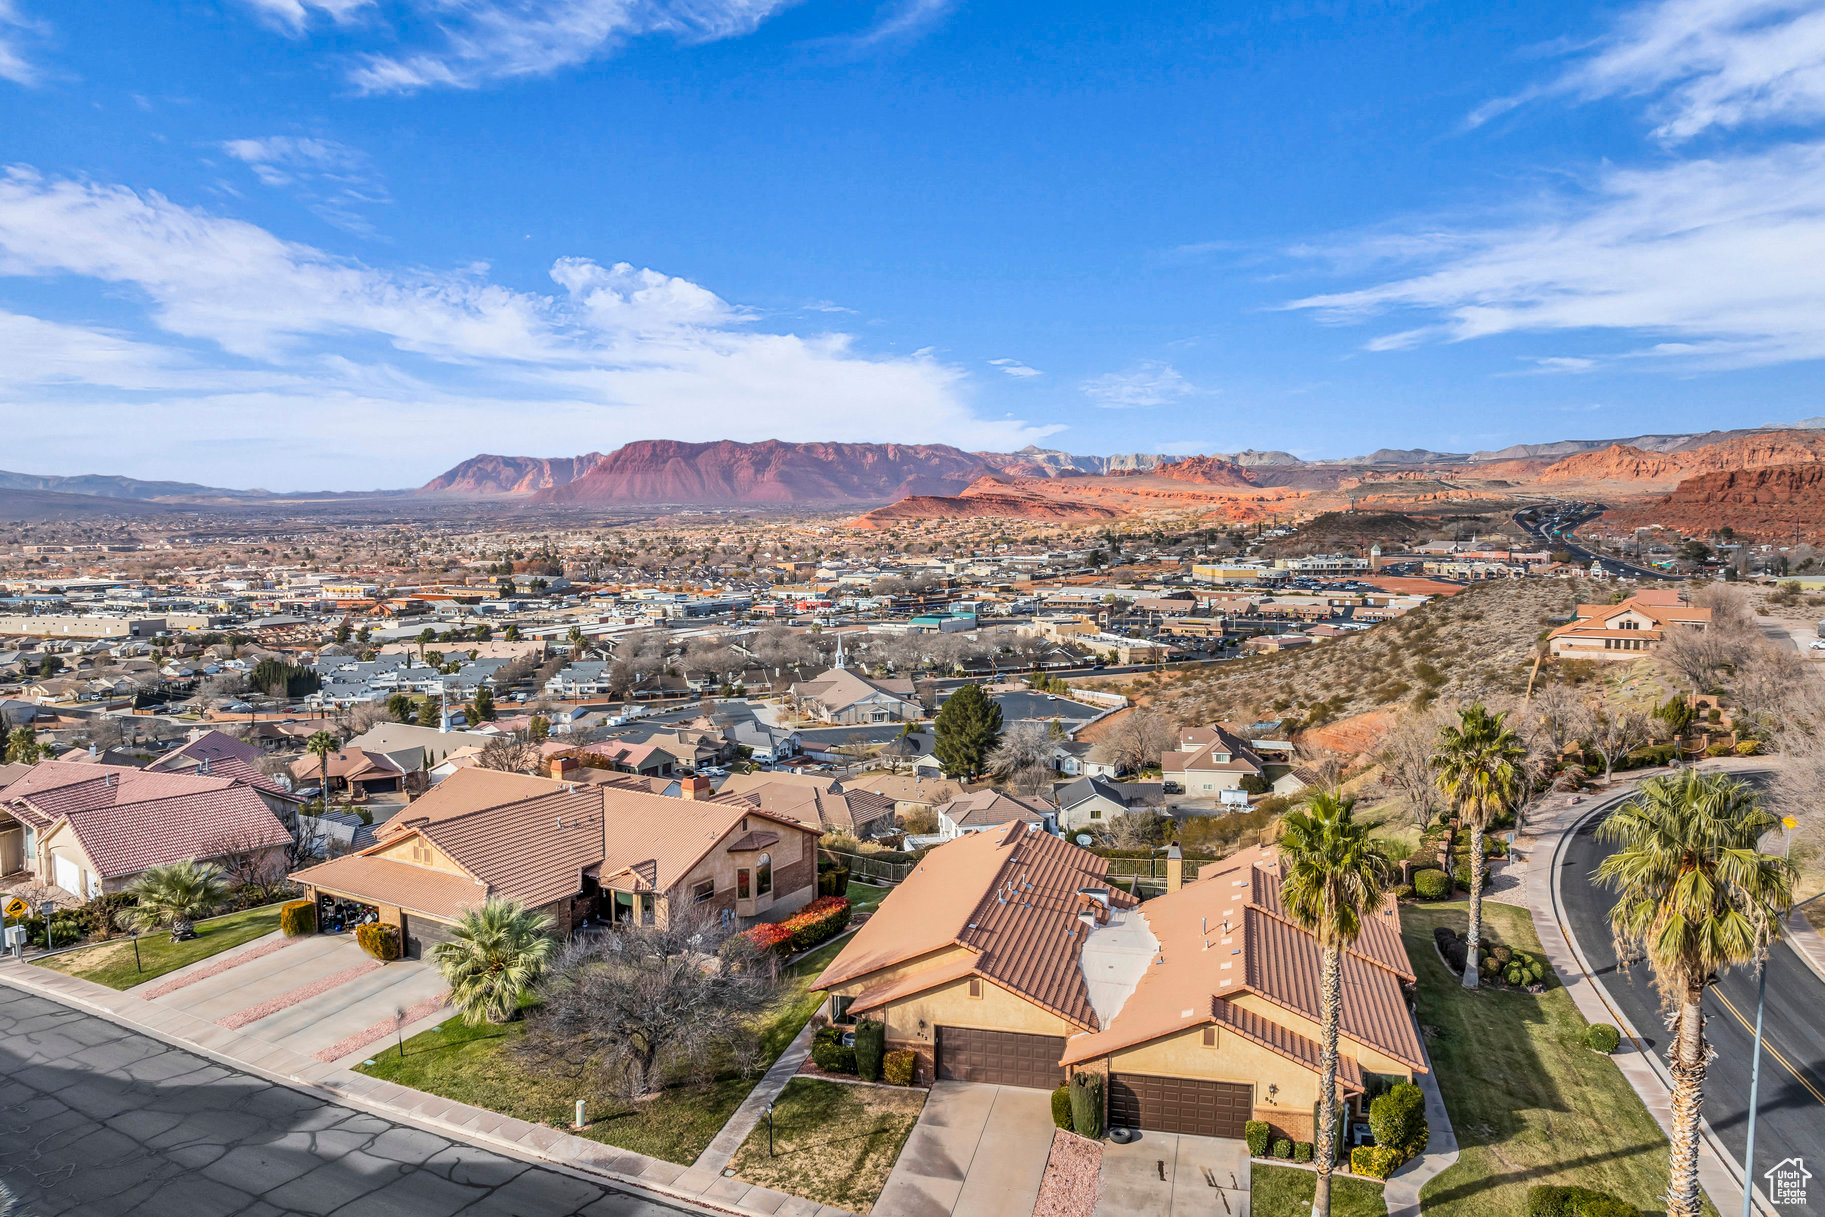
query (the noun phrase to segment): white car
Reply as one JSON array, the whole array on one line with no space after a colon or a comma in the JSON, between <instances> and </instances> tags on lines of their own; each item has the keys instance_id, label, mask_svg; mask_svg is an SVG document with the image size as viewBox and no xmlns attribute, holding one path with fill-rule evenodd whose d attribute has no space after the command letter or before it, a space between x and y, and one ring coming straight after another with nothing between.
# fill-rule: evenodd
<instances>
[{"instance_id":1,"label":"white car","mask_svg":"<svg viewBox=\"0 0 1825 1217\"><path fill-rule=\"evenodd\" d=\"M1820 639L1811 643L1809 649L1817 651L1821 650L1825 650L1825 639Z\"/></svg>"}]
</instances>

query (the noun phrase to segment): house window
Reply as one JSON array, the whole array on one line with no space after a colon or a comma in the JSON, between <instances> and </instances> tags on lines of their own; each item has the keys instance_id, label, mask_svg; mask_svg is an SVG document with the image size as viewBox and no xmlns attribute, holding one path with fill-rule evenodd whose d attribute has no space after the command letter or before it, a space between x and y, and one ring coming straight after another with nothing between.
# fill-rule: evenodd
<instances>
[{"instance_id":1,"label":"house window","mask_svg":"<svg viewBox=\"0 0 1825 1217\"><path fill-rule=\"evenodd\" d=\"M773 890L773 867L770 853L762 853L759 858L756 870L756 882L755 886L757 896L769 896Z\"/></svg>"},{"instance_id":2,"label":"house window","mask_svg":"<svg viewBox=\"0 0 1825 1217\"><path fill-rule=\"evenodd\" d=\"M1103 817L1103 809L1099 806L1095 806L1090 810L1089 817L1092 820L1101 820Z\"/></svg>"},{"instance_id":3,"label":"house window","mask_svg":"<svg viewBox=\"0 0 1825 1217\"><path fill-rule=\"evenodd\" d=\"M983 994L982 991L982 982L980 978L972 977L968 983L968 990L970 998L981 998Z\"/></svg>"},{"instance_id":4,"label":"house window","mask_svg":"<svg viewBox=\"0 0 1825 1217\"><path fill-rule=\"evenodd\" d=\"M746 900L751 898L751 871L746 867L737 869L737 895L739 900Z\"/></svg>"},{"instance_id":5,"label":"house window","mask_svg":"<svg viewBox=\"0 0 1825 1217\"><path fill-rule=\"evenodd\" d=\"M1217 1038L1217 1029L1213 1026L1206 1026L1203 1030L1202 1041L1204 1047L1215 1047Z\"/></svg>"},{"instance_id":6,"label":"house window","mask_svg":"<svg viewBox=\"0 0 1825 1217\"><path fill-rule=\"evenodd\" d=\"M850 996L838 995L831 995L831 1022L838 1022L845 1021L849 1009L854 999Z\"/></svg>"},{"instance_id":7,"label":"house window","mask_svg":"<svg viewBox=\"0 0 1825 1217\"><path fill-rule=\"evenodd\" d=\"M714 898L714 878L705 878L694 885L692 891L694 903L702 903Z\"/></svg>"}]
</instances>

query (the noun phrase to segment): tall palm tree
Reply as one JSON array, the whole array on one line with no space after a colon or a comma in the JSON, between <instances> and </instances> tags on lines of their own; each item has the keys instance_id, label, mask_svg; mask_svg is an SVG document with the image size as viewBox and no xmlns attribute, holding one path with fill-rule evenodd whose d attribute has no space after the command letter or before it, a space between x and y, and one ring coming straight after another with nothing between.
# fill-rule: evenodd
<instances>
[{"instance_id":1,"label":"tall palm tree","mask_svg":"<svg viewBox=\"0 0 1825 1217\"><path fill-rule=\"evenodd\" d=\"M1320 1102L1324 1105L1315 1130L1316 1182L1311 1217L1328 1217L1336 1149L1334 1108L1338 1073L1342 955L1362 932L1364 917L1382 903L1388 882L1385 859L1370 847L1369 827L1353 820L1354 799L1323 790L1309 798L1305 809L1287 815L1279 845L1282 902L1295 923L1315 936L1321 952L1321 1053Z\"/></svg>"},{"instance_id":2,"label":"tall palm tree","mask_svg":"<svg viewBox=\"0 0 1825 1217\"><path fill-rule=\"evenodd\" d=\"M1478 980L1482 892L1485 878L1484 839L1489 822L1518 802L1527 750L1514 731L1505 725L1506 712L1492 714L1481 702L1460 710L1458 722L1440 728L1439 751L1431 760L1436 782L1471 832L1470 867L1471 874L1466 962L1462 979L1463 987L1476 988Z\"/></svg>"},{"instance_id":3,"label":"tall palm tree","mask_svg":"<svg viewBox=\"0 0 1825 1217\"><path fill-rule=\"evenodd\" d=\"M339 748L339 741L331 732L321 730L312 734L306 741L306 751L318 757L320 764L320 793L323 812L327 813L329 807L328 756Z\"/></svg>"},{"instance_id":4,"label":"tall palm tree","mask_svg":"<svg viewBox=\"0 0 1825 1217\"><path fill-rule=\"evenodd\" d=\"M195 938L194 921L211 913L227 897L226 885L221 871L212 864L193 861L181 861L147 869L138 876L128 890L137 898L137 905L120 910L118 920L125 928L141 931L169 925L173 943Z\"/></svg>"},{"instance_id":5,"label":"tall palm tree","mask_svg":"<svg viewBox=\"0 0 1825 1217\"><path fill-rule=\"evenodd\" d=\"M489 898L480 907L467 909L451 929L451 940L434 945L432 955L449 986L451 1000L470 1024L507 1022L513 1017L525 992L532 986L558 946L551 934L555 921L548 915L509 899Z\"/></svg>"},{"instance_id":6,"label":"tall palm tree","mask_svg":"<svg viewBox=\"0 0 1825 1217\"><path fill-rule=\"evenodd\" d=\"M1673 1079L1670 1175L1666 1204L1669 1217L1697 1217L1701 1209L1697 1162L1703 1086L1709 1053L1701 1004L1704 989L1722 970L1754 960L1778 935L1782 917L1791 906L1795 870L1785 857L1759 851L1759 841L1782 822L1761 806L1753 789L1723 773L1688 771L1644 781L1635 796L1609 813L1598 829L1599 839L1619 847L1597 867L1596 879L1618 891L1610 921L1620 954L1640 951L1649 962L1661 993L1672 1008L1670 1069Z\"/></svg>"}]
</instances>

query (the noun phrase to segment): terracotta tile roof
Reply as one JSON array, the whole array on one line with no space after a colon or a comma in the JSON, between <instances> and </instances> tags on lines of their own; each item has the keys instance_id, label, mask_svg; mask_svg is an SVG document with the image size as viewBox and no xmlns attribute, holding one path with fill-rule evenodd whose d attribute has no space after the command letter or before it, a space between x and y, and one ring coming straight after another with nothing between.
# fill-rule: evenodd
<instances>
[{"instance_id":1,"label":"terracotta tile roof","mask_svg":"<svg viewBox=\"0 0 1825 1217\"><path fill-rule=\"evenodd\" d=\"M816 832L792 818L757 809L738 796L699 801L672 798L611 787L593 787L592 792L600 797L604 816L606 842L599 876L606 887L632 878L635 890L668 891L722 840L738 830L745 818L750 831L758 826L781 826L796 832Z\"/></svg>"},{"instance_id":2,"label":"terracotta tile roof","mask_svg":"<svg viewBox=\"0 0 1825 1217\"><path fill-rule=\"evenodd\" d=\"M954 957L928 969L917 971L866 989L854 997L849 1008L853 1013L861 1013L881 1007L895 1001L968 976L978 974L978 958L973 952L959 951Z\"/></svg>"},{"instance_id":3,"label":"terracotta tile roof","mask_svg":"<svg viewBox=\"0 0 1825 1217\"><path fill-rule=\"evenodd\" d=\"M244 742L217 730L210 730L145 766L150 770L178 771L193 767L207 758L212 764L232 757L250 766L256 766L263 754L258 746Z\"/></svg>"},{"instance_id":4,"label":"terracotta tile roof","mask_svg":"<svg viewBox=\"0 0 1825 1217\"><path fill-rule=\"evenodd\" d=\"M61 785L29 796L25 802L40 813L40 830L63 819L103 879L125 878L157 865L271 848L289 843L290 836L252 787L223 778L207 778L178 774L143 775L141 771L129 770L143 779Z\"/></svg>"},{"instance_id":5,"label":"terracotta tile roof","mask_svg":"<svg viewBox=\"0 0 1825 1217\"><path fill-rule=\"evenodd\" d=\"M758 784L746 784L738 793L757 807L791 817L819 830L865 831L877 822L893 815L894 800L865 791L832 790L815 783L774 781ZM734 793L725 784L724 793Z\"/></svg>"},{"instance_id":6,"label":"terracotta tile roof","mask_svg":"<svg viewBox=\"0 0 1825 1217\"><path fill-rule=\"evenodd\" d=\"M1401 937L1397 903L1391 894L1384 901L1380 910L1364 918L1361 936L1350 946L1351 953L1392 973L1403 981L1414 982L1416 978ZM1253 903L1267 914L1283 921L1292 922L1281 902L1280 888L1282 876L1276 861L1252 867Z\"/></svg>"},{"instance_id":7,"label":"terracotta tile roof","mask_svg":"<svg viewBox=\"0 0 1825 1217\"><path fill-rule=\"evenodd\" d=\"M487 889L477 881L461 875L364 854L350 854L293 873L293 881L320 887L376 904L391 904L446 920L455 920L466 908L479 906L486 899Z\"/></svg>"},{"instance_id":8,"label":"terracotta tile roof","mask_svg":"<svg viewBox=\"0 0 1825 1217\"><path fill-rule=\"evenodd\" d=\"M966 947L977 955L971 970L1079 1026L1093 1029L1097 1021L1078 960L1086 936L1076 914L1085 906L1079 887L1105 887L1108 861L1059 838L1014 824L962 837L933 850L893 892L820 977L815 987L827 988L954 945ZM1133 907L1133 897L1114 889L1109 898L1119 907Z\"/></svg>"},{"instance_id":9,"label":"terracotta tile roof","mask_svg":"<svg viewBox=\"0 0 1825 1217\"><path fill-rule=\"evenodd\" d=\"M1256 1013L1222 999L1213 1001L1212 1022L1317 1073L1322 1069L1322 1045ZM1340 1080L1346 1090L1357 1093L1363 1090L1362 1070L1355 1058L1340 1052L1338 1064Z\"/></svg>"},{"instance_id":10,"label":"terracotta tile roof","mask_svg":"<svg viewBox=\"0 0 1825 1217\"><path fill-rule=\"evenodd\" d=\"M328 774L332 779L359 780L404 775L404 769L386 753L370 752L358 747L345 747L327 757ZM303 780L323 775L323 762L315 755L307 753L292 763L291 770L294 779Z\"/></svg>"},{"instance_id":11,"label":"terracotta tile roof","mask_svg":"<svg viewBox=\"0 0 1825 1217\"><path fill-rule=\"evenodd\" d=\"M476 767L462 769L445 778L414 801L380 832L383 839L395 822L404 819L422 819L434 821L545 794L565 788L565 783L535 776Z\"/></svg>"},{"instance_id":12,"label":"terracotta tile roof","mask_svg":"<svg viewBox=\"0 0 1825 1217\"><path fill-rule=\"evenodd\" d=\"M407 809L405 829L416 830L471 875L484 883L490 895L511 898L536 907L579 892L584 869L601 861L603 850L601 795L597 789L559 790L528 799L421 823Z\"/></svg>"},{"instance_id":13,"label":"terracotta tile roof","mask_svg":"<svg viewBox=\"0 0 1825 1217\"><path fill-rule=\"evenodd\" d=\"M1247 988L1270 1001L1316 1022L1320 1019L1320 953L1313 938L1289 924L1252 909L1247 916ZM1390 973L1346 951L1342 963L1343 1004L1340 1030L1345 1036L1371 1046L1421 1072L1427 1069L1415 1027L1397 980Z\"/></svg>"}]
</instances>

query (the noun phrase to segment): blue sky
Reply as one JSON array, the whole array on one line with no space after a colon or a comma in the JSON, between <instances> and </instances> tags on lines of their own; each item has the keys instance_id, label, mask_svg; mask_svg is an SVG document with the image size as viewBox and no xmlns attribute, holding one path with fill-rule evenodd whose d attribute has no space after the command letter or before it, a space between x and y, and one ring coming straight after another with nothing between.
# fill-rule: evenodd
<instances>
[{"instance_id":1,"label":"blue sky","mask_svg":"<svg viewBox=\"0 0 1825 1217\"><path fill-rule=\"evenodd\" d=\"M643 438L901 440L1006 450L1032 442L1081 452L1287 449L1305 457L1348 456L1384 446L1471 450L1529 441L1750 425L1819 415L1825 309L1825 0L1661 0L1645 4L1302 2L1167 6L834 0L0 0L0 383L7 467L38 472L114 472L280 489L412 486L474 451L562 455Z\"/></svg>"}]
</instances>

